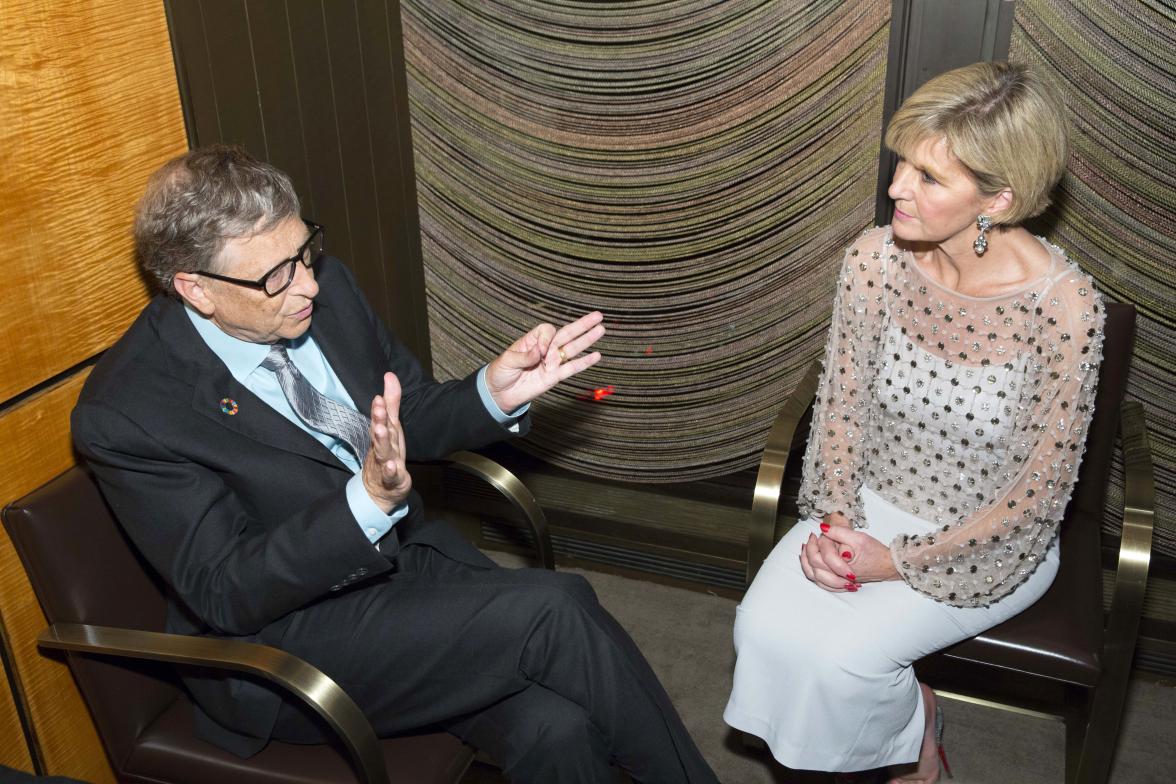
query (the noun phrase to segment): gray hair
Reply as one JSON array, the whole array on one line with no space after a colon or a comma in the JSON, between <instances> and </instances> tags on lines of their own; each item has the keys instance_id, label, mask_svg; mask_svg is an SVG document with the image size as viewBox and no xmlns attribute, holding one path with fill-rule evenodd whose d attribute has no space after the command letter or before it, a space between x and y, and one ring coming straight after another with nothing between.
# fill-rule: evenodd
<instances>
[{"instance_id":1,"label":"gray hair","mask_svg":"<svg viewBox=\"0 0 1176 784\"><path fill-rule=\"evenodd\" d=\"M213 264L227 241L269 231L284 220L301 215L299 200L288 175L269 164L256 159L239 146L212 145L190 151L167 162L150 177L145 192L136 209L134 224L134 237L137 256L145 271L169 294L175 295L173 279L177 272L212 271Z\"/></svg>"}]
</instances>

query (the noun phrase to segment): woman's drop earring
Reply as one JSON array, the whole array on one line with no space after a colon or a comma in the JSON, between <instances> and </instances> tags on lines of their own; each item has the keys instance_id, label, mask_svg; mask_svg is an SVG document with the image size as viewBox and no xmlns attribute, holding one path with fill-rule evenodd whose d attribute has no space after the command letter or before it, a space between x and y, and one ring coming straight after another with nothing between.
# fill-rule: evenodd
<instances>
[{"instance_id":1,"label":"woman's drop earring","mask_svg":"<svg viewBox=\"0 0 1176 784\"><path fill-rule=\"evenodd\" d=\"M979 230L979 234L973 245L974 251L979 256L983 256L987 249L988 245L986 232L991 229L993 225L990 217L986 215L981 215L977 217L976 224Z\"/></svg>"}]
</instances>

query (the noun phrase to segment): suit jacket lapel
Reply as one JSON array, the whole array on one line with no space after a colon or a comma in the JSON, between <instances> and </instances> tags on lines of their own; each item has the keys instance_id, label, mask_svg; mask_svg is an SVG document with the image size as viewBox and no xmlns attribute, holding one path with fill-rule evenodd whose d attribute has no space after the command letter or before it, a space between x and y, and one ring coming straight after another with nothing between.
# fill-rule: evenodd
<instances>
[{"instance_id":1,"label":"suit jacket lapel","mask_svg":"<svg viewBox=\"0 0 1176 784\"><path fill-rule=\"evenodd\" d=\"M347 470L345 466L321 443L288 420L238 382L228 371L224 364L199 336L179 303L172 301L161 306L158 324L159 332L169 352L170 372L186 381L194 388L191 404L196 411L217 425L269 446Z\"/></svg>"}]
</instances>

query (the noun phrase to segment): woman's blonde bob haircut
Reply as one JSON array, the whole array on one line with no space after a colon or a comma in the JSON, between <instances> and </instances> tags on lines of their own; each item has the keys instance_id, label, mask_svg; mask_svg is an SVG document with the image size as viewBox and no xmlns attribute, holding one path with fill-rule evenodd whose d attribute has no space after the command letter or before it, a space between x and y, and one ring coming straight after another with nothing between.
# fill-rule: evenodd
<instances>
[{"instance_id":1,"label":"woman's blonde bob haircut","mask_svg":"<svg viewBox=\"0 0 1176 784\"><path fill-rule=\"evenodd\" d=\"M995 224L1016 225L1042 212L1050 204L1050 193L1063 175L1067 164L1069 128L1064 101L1055 87L1045 79L1035 66L1002 62L982 62L949 71L927 82L905 101L892 118L885 134L886 147L903 157L925 141L943 138L949 151L970 172L981 194L988 197L1008 188L1013 194L1012 205L1006 210L991 216Z\"/></svg>"}]
</instances>

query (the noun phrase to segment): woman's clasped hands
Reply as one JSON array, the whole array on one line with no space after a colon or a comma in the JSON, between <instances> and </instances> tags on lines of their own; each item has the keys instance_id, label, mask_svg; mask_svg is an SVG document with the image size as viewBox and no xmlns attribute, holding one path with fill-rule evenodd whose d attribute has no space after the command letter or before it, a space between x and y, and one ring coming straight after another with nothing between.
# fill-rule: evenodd
<instances>
[{"instance_id":1,"label":"woman's clasped hands","mask_svg":"<svg viewBox=\"0 0 1176 784\"><path fill-rule=\"evenodd\" d=\"M866 583L900 578L892 560L889 547L866 533L853 528L846 517L839 512L828 515L820 525L821 535L811 534L802 545L799 557L802 570L806 577L820 587L831 592L856 592Z\"/></svg>"}]
</instances>

